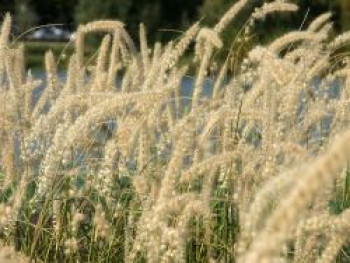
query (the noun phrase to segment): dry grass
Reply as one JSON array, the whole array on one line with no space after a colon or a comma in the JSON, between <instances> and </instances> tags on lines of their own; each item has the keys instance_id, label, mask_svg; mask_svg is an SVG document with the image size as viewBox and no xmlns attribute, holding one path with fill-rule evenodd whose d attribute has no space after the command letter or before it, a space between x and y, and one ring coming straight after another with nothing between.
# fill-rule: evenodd
<instances>
[{"instance_id":1,"label":"dry grass","mask_svg":"<svg viewBox=\"0 0 350 263\"><path fill-rule=\"evenodd\" d=\"M278 262L349 262L350 210L350 173L348 168L350 152L349 109L350 66L347 52L340 52L350 39L347 32L332 40L330 14L322 15L303 30L287 33L269 44L252 47L240 64L232 53L225 61L217 60L217 53L227 49L220 40L227 26L249 1L239 0L212 29L195 22L178 40L163 45L156 43L153 48L147 42L145 26L140 26L140 52L120 21L96 21L79 27L75 43L75 52L69 59L66 81L58 78L56 57L49 50L45 56L46 86L38 101L33 102L33 92L41 83L25 72L25 56L23 47L10 39L11 16L7 14L0 35L0 141L1 157L0 212L0 237L5 243L31 259L46 262ZM296 11L298 6L277 0L257 8L233 42L233 47L244 45L254 32L254 26L270 14ZM106 35L94 59L86 60L84 48L85 35L103 31ZM191 97L186 97L183 82L189 67L196 69ZM180 65L179 61L193 41L193 61ZM202 91L208 79L212 82L209 95ZM122 80L117 89L115 80Z\"/></svg>"}]
</instances>

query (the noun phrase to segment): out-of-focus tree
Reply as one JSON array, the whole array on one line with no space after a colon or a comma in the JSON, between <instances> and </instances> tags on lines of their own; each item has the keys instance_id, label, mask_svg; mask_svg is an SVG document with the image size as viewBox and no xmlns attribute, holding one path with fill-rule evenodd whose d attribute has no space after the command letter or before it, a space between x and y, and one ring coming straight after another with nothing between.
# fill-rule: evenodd
<instances>
[{"instance_id":1,"label":"out-of-focus tree","mask_svg":"<svg viewBox=\"0 0 350 263\"><path fill-rule=\"evenodd\" d=\"M44 25L54 23L61 23L67 26L71 29L74 29L77 23L84 23L96 19L118 19L125 22L127 29L135 36L137 35L139 23L144 22L147 28L148 35L151 41L158 40L167 40L177 34L166 29L171 29L180 30L186 28L196 20L203 18L203 23L209 25L213 25L228 8L238 0L117 0L0 0L0 16L9 11L15 15L15 20L18 20L20 27L32 26L36 22L40 25ZM256 29L256 33L275 32L278 34L293 28L299 28L306 17L304 27L311 20L321 13L329 10L333 11L337 29L343 29L350 28L350 0L288 0L295 3L300 6L300 10L294 14L273 16L267 19ZM242 26L253 6L258 6L265 2L269 2L273 0L251 0L247 9L236 19L234 24L225 31L223 37L229 39Z\"/></svg>"},{"instance_id":2,"label":"out-of-focus tree","mask_svg":"<svg viewBox=\"0 0 350 263\"><path fill-rule=\"evenodd\" d=\"M82 23L96 19L106 19L108 18L120 20L125 23L127 28L132 35L137 35L139 25L142 21L146 26L149 37L153 40L169 35L170 38L175 33L164 33L163 29L180 29L190 24L197 19L197 11L203 0L194 0L190 1L186 0L131 0L127 1L123 0L106 0L96 3L96 0L80 0L77 6L75 18L77 24Z\"/></svg>"},{"instance_id":3,"label":"out-of-focus tree","mask_svg":"<svg viewBox=\"0 0 350 263\"><path fill-rule=\"evenodd\" d=\"M205 0L200 10L201 14L205 20L207 22L211 24L215 23L221 16L232 4L233 2L230 0L216 0L218 1Z\"/></svg>"},{"instance_id":4,"label":"out-of-focus tree","mask_svg":"<svg viewBox=\"0 0 350 263\"><path fill-rule=\"evenodd\" d=\"M291 0L288 2L296 3L299 7L299 11L294 13L283 13L276 15L270 15L263 21L257 24L257 28L255 28L255 33L262 38L268 39L268 37L264 36L267 31L269 36L273 38L273 33L278 34L294 29L298 29L304 27L317 16L325 12L330 11L334 14L333 18L335 21L338 29L341 25L339 17L340 12L339 4L337 0L333 1L327 0ZM204 18L204 22L210 25L213 25L233 3L238 1L226 0L205 0L200 10L200 15ZM249 17L254 7L260 6L265 2L270 2L272 1L260 0L255 0L248 3L246 8L227 30L223 38L230 38L234 37L236 32L242 27ZM343 3L343 6L350 6L350 0L338 0L345 3ZM346 17L350 17L349 14L343 16Z\"/></svg>"},{"instance_id":5,"label":"out-of-focus tree","mask_svg":"<svg viewBox=\"0 0 350 263\"><path fill-rule=\"evenodd\" d=\"M230 69L235 70L246 53L249 52L250 48L258 43L267 43L276 37L280 36L293 29L297 30L306 28L309 22L313 20L317 16L324 12L331 11L335 14L333 19L335 19L337 28L339 28L339 22L338 18L339 12L336 1L324 0L291 0L287 2L297 3L299 7L299 11L292 13L289 12L269 15L265 19L255 22L253 30L247 35L243 35L245 25L255 8L264 5L262 4L273 0L253 0L248 2L246 6L220 36L224 42L226 42L225 46L232 47L228 50L222 50L217 56L225 58L228 54L231 62ZM209 26L214 26L226 11L237 1L227 0L205 0L200 10L200 15L203 19L203 23Z\"/></svg>"},{"instance_id":6,"label":"out-of-focus tree","mask_svg":"<svg viewBox=\"0 0 350 263\"><path fill-rule=\"evenodd\" d=\"M74 17L75 7L79 0L48 0L50 1L44 0L30 0L33 7L38 15L38 25L45 25L55 23L64 24L64 26L72 29L75 27L74 22ZM98 0L93 3L95 8L98 4Z\"/></svg>"},{"instance_id":7,"label":"out-of-focus tree","mask_svg":"<svg viewBox=\"0 0 350 263\"><path fill-rule=\"evenodd\" d=\"M92 20L101 19L109 19L114 18L116 19L125 18L132 3L132 1L114 0L106 0L102 1L90 0L80 0L77 5L75 9L75 18L78 23L84 23L88 22Z\"/></svg>"},{"instance_id":8,"label":"out-of-focus tree","mask_svg":"<svg viewBox=\"0 0 350 263\"><path fill-rule=\"evenodd\" d=\"M2 16L7 12L13 12L14 10L13 0L1 0L0 3L0 16Z\"/></svg>"},{"instance_id":9,"label":"out-of-focus tree","mask_svg":"<svg viewBox=\"0 0 350 263\"><path fill-rule=\"evenodd\" d=\"M16 0L15 3L15 17L16 25L18 28L18 32L23 32L33 27L37 24L38 20L38 17L31 5L29 1L30 0Z\"/></svg>"},{"instance_id":10,"label":"out-of-focus tree","mask_svg":"<svg viewBox=\"0 0 350 263\"><path fill-rule=\"evenodd\" d=\"M93 20L108 19L116 19L121 21L125 23L129 30L132 31L136 29L143 16L147 18L146 24L151 27L153 27L152 22L159 19L159 13L160 9L158 5L158 0L145 1L145 0L132 1L116 0L106 0L98 2L98 4L96 0L80 0L76 8L75 19L77 24L85 23ZM148 6L144 5L148 2Z\"/></svg>"},{"instance_id":11,"label":"out-of-focus tree","mask_svg":"<svg viewBox=\"0 0 350 263\"><path fill-rule=\"evenodd\" d=\"M338 2L340 9L340 15L341 23L343 27L343 29L345 29L349 30L350 28L350 1L348 0L339 0Z\"/></svg>"},{"instance_id":12,"label":"out-of-focus tree","mask_svg":"<svg viewBox=\"0 0 350 263\"><path fill-rule=\"evenodd\" d=\"M215 25L227 10L231 7L233 3L238 1L226 0L218 0L214 1L210 0L205 0L203 4L200 9L200 16L203 20L203 24L211 27ZM238 33L242 28L246 22L249 18L250 13L251 13L254 1L250 1L247 5L238 15L234 20L225 30L221 35L222 39L227 42L232 42L236 38Z\"/></svg>"}]
</instances>

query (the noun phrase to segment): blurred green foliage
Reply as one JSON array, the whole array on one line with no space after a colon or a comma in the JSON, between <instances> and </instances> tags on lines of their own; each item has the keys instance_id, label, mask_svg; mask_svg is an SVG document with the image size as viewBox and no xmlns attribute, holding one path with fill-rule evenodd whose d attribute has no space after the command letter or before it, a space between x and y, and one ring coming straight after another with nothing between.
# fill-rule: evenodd
<instances>
[{"instance_id":1,"label":"blurred green foliage","mask_svg":"<svg viewBox=\"0 0 350 263\"><path fill-rule=\"evenodd\" d=\"M19 34L37 25L44 25L57 23L74 32L77 24L99 19L117 19L124 22L127 30L137 42L139 25L142 21L146 25L148 38L150 43L157 41L164 42L177 37L187 28L197 20L201 20L203 25L213 26L218 20L237 0L114 0L0 0L0 16L9 11L13 14L15 22L14 33ZM244 55L245 50L259 42L265 43L292 29L303 29L318 15L328 11L332 12L336 32L350 29L350 0L289 0L298 4L300 8L298 12L273 15L255 25L254 32L249 39L244 42L236 43L236 47L231 45L237 38L239 32L249 17L253 9L265 2L269 2L273 0L250 0L248 5L221 37L222 37L228 49L216 55L224 59L230 51L234 50L236 58ZM42 59L42 55L35 54L32 61L37 65ZM93 39L87 43L99 43Z\"/></svg>"},{"instance_id":2,"label":"blurred green foliage","mask_svg":"<svg viewBox=\"0 0 350 263\"><path fill-rule=\"evenodd\" d=\"M137 35L139 25L142 21L146 26L149 37L152 42L155 40L168 40L175 34L171 30L177 30L189 26L193 21L197 20L197 11L203 0L194 0L190 1L184 0L174 0L170 1L164 0L132 0L128 1L122 0L107 0L103 1L103 4L96 5L96 0L80 0L76 8L75 21L77 24L81 23L85 23L94 19L109 18L114 19L118 19L124 22L128 31L133 35Z\"/></svg>"},{"instance_id":3,"label":"blurred green foliage","mask_svg":"<svg viewBox=\"0 0 350 263\"><path fill-rule=\"evenodd\" d=\"M145 23L148 29L148 33L151 40L167 40L179 33L171 30L182 30L187 27L195 21L203 18L205 23L212 24L237 0L122 0L52 0L48 1L44 0L0 0L0 15L8 11L13 13L18 25L30 27L35 23L38 25L43 25L53 23L61 23L73 31L77 24L97 19L109 18L124 21L128 29L132 34L137 35L138 26L141 21ZM350 29L350 0L289 0L296 3L300 6L300 11L292 15L282 16L283 20L267 19L261 29L265 32L270 32L271 28L278 31L288 28L299 27L306 16L306 22L326 11L332 11L334 14L335 25L338 30ZM257 6L264 2L271 2L271 0L250 0L250 6Z\"/></svg>"}]
</instances>

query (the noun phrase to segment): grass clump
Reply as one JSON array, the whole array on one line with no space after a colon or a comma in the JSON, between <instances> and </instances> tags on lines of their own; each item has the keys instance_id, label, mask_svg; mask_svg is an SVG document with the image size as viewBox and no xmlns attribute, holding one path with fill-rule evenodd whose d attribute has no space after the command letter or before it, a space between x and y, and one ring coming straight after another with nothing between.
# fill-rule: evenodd
<instances>
[{"instance_id":1,"label":"grass clump","mask_svg":"<svg viewBox=\"0 0 350 263\"><path fill-rule=\"evenodd\" d=\"M245 7L248 0L239 0L211 29L195 22L177 41L151 46L146 39L146 29L141 24L139 50L120 21L95 21L79 27L67 70L67 79L58 78L57 57L51 50L45 54L46 88L38 100L33 103L33 90L43 83L25 72L25 56L23 46L10 42L11 17L7 14L0 35L0 126L1 132L0 239L30 259L45 262L250 262L345 262L348 258L349 221L349 163L350 149L348 81L350 76L348 55L338 51L349 42L347 33L332 39L330 33L332 26L329 14L319 17L308 27L282 36L268 44L253 46L240 57L234 68L229 66L235 57L233 52L224 62L215 55L225 48L221 40L226 28ZM296 5L276 0L258 7L235 40L249 39L254 30L255 23L273 13L297 11ZM105 34L95 58L86 59L85 38L97 32ZM192 91L184 90L183 81L190 66L195 69ZM180 60L185 52L194 53L193 60ZM210 77L210 93L202 89Z\"/></svg>"}]
</instances>

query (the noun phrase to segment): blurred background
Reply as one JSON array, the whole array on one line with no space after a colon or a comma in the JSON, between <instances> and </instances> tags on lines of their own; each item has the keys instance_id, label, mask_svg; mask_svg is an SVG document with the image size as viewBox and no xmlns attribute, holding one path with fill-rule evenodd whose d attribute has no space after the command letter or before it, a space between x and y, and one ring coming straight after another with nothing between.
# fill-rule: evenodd
<instances>
[{"instance_id":1,"label":"blurred background","mask_svg":"<svg viewBox=\"0 0 350 263\"><path fill-rule=\"evenodd\" d=\"M66 47L78 24L98 19L117 19L125 22L127 29L137 43L138 28L141 21L146 25L149 42L159 41L164 42L177 37L195 21L201 19L203 24L213 25L236 0L0 0L0 22L6 12L10 12L14 17L13 33L19 40L25 43L26 50L28 55L28 65L32 67L41 67L44 53L48 48L52 49L57 56L62 55L62 50L67 53L71 52L72 47ZM334 16L335 31L344 31L350 28L350 0L294 0L300 7L299 12L292 14L284 14L270 17L256 26L253 38L250 40L252 45L257 42L266 42L288 30L300 28L321 13L328 11L333 12ZM242 26L255 6L261 4L264 0L250 0L251 4L226 32L223 37L226 42L233 41L238 31ZM92 50L98 42L92 39L89 42Z\"/></svg>"}]
</instances>

